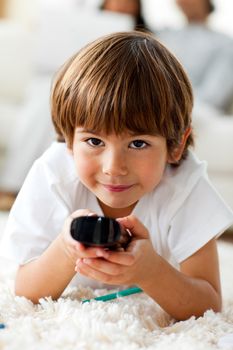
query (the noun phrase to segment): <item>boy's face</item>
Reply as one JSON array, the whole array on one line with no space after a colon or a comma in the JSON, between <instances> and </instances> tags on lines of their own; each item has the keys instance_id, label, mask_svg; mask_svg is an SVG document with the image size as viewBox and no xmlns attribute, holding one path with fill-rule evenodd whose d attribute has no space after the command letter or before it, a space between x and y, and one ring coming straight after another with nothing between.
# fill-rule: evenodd
<instances>
[{"instance_id":1,"label":"boy's face","mask_svg":"<svg viewBox=\"0 0 233 350\"><path fill-rule=\"evenodd\" d=\"M166 165L169 160L165 138L160 136L142 135L134 135L128 132L118 135L113 134L107 135L103 133L97 133L78 127L75 132L72 152L78 176L83 184L96 196L105 215L115 217L126 216L130 213L140 198L145 194L153 190L160 182L163 176L164 170Z\"/></svg>"}]
</instances>

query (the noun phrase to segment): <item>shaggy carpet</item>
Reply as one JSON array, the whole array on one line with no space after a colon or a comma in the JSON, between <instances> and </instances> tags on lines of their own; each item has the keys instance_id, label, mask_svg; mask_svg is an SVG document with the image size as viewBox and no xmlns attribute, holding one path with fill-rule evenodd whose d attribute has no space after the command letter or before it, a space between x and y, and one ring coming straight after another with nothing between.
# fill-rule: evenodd
<instances>
[{"instance_id":1,"label":"shaggy carpet","mask_svg":"<svg viewBox=\"0 0 233 350\"><path fill-rule=\"evenodd\" d=\"M233 244L222 241L218 241L219 249L223 294L223 309L221 313L216 314L208 310L203 317L196 319L192 316L188 321L175 322L154 302L144 294L137 294L107 302L94 301L82 304L81 299L105 294L107 290L92 290L87 288L67 289L59 300L55 302L49 298L41 300L39 305L34 305L23 297L15 297L13 291L13 281L15 270L15 265L0 259L0 322L5 324L5 328L0 329L0 350L47 350L56 349L69 350L73 349L88 350L128 350L145 349L149 350L156 349L162 350L166 349L183 350L233 349ZM5 217L0 215L0 230L3 229Z\"/></svg>"}]
</instances>

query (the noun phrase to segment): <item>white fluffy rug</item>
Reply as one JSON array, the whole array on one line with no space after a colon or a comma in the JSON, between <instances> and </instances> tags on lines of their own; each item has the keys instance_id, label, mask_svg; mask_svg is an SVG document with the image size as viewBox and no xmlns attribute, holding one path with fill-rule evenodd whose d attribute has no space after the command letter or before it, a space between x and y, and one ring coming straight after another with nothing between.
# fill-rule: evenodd
<instances>
[{"instance_id":1,"label":"white fluffy rug","mask_svg":"<svg viewBox=\"0 0 233 350\"><path fill-rule=\"evenodd\" d=\"M187 321L174 323L150 298L143 294L139 294L107 302L94 302L82 304L80 300L84 297L88 298L107 292L102 290L94 291L90 289L68 289L58 301L54 303L51 299L41 300L40 304L36 306L24 298L15 297L12 290L15 266L0 259L0 322L5 323L6 329L0 329L0 349L19 350L47 350L60 349L69 350L73 349L88 350L116 350L157 349L162 350L166 349L181 350L233 349L233 340L227 342L228 338L233 337L233 248L233 244L220 241L219 246L224 305L222 313L215 314L211 311L206 312L204 316L198 319L191 318ZM0 231L3 227L3 221L0 214Z\"/></svg>"}]
</instances>

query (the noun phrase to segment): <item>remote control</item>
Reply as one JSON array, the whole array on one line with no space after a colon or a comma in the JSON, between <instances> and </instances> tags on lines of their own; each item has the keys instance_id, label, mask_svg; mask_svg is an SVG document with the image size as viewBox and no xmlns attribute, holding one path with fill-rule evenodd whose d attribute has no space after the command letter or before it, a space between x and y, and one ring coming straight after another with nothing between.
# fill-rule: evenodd
<instances>
[{"instance_id":1,"label":"remote control","mask_svg":"<svg viewBox=\"0 0 233 350\"><path fill-rule=\"evenodd\" d=\"M131 235L129 231L124 229L115 219L107 217L101 216L82 216L74 219L71 224L71 235L74 239L87 246L98 246L107 248L112 249L124 248L125 249L131 240Z\"/></svg>"}]
</instances>

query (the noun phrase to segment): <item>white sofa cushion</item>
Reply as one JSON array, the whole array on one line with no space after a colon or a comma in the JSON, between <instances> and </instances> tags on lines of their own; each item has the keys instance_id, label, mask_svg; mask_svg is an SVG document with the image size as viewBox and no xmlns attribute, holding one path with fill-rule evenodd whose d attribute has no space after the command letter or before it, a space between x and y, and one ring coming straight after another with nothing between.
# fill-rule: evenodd
<instances>
[{"instance_id":1,"label":"white sofa cushion","mask_svg":"<svg viewBox=\"0 0 233 350\"><path fill-rule=\"evenodd\" d=\"M24 95L25 89L31 77L32 69L31 63L32 45L31 36L23 26L12 21L8 20L0 20L0 45L1 49L0 60L0 98L12 101L18 101L22 99Z\"/></svg>"},{"instance_id":2,"label":"white sofa cushion","mask_svg":"<svg viewBox=\"0 0 233 350\"><path fill-rule=\"evenodd\" d=\"M197 126L195 130L196 136L196 145L195 150L200 159L205 159L208 163L208 168L209 172L213 172L231 174L233 183L233 116L224 116L214 117L213 118L209 118L204 121Z\"/></svg>"},{"instance_id":3,"label":"white sofa cushion","mask_svg":"<svg viewBox=\"0 0 233 350\"><path fill-rule=\"evenodd\" d=\"M118 31L124 31L133 29L134 23L131 16L104 11L87 11L76 8L76 11L68 6L66 8L62 9L58 6L51 9L46 9L40 13L35 33L35 44L34 61L38 71L44 73L50 73L55 71L70 57L88 43L103 35Z\"/></svg>"},{"instance_id":4,"label":"white sofa cushion","mask_svg":"<svg viewBox=\"0 0 233 350\"><path fill-rule=\"evenodd\" d=\"M16 118L18 113L19 105L15 103L16 104L10 104L0 100L0 148L7 148L9 144L10 134L11 136L12 129L14 129L16 124Z\"/></svg>"}]
</instances>

